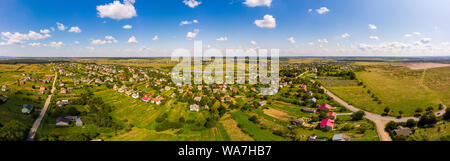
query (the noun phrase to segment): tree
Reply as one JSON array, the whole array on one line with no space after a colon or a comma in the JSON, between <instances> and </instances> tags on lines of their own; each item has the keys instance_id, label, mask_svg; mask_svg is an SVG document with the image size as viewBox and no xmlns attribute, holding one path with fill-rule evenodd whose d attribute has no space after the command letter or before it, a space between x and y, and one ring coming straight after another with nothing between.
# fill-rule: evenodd
<instances>
[{"instance_id":1,"label":"tree","mask_svg":"<svg viewBox=\"0 0 450 161\"><path fill-rule=\"evenodd\" d=\"M399 117L401 117L403 113L403 112L404 111L400 110L397 112L399 113Z\"/></svg>"},{"instance_id":2,"label":"tree","mask_svg":"<svg viewBox=\"0 0 450 161\"><path fill-rule=\"evenodd\" d=\"M424 115L420 117L418 124L418 126L424 127L425 126L431 126L435 124L436 122L437 124L437 119L435 115L430 113L425 115Z\"/></svg>"},{"instance_id":3,"label":"tree","mask_svg":"<svg viewBox=\"0 0 450 161\"><path fill-rule=\"evenodd\" d=\"M444 112L443 119L446 120L450 120L450 108L447 108L445 114Z\"/></svg>"},{"instance_id":4,"label":"tree","mask_svg":"<svg viewBox=\"0 0 450 161\"><path fill-rule=\"evenodd\" d=\"M416 126L417 124L417 122L413 119L408 119L406 123L406 127L407 127L411 128Z\"/></svg>"},{"instance_id":5,"label":"tree","mask_svg":"<svg viewBox=\"0 0 450 161\"><path fill-rule=\"evenodd\" d=\"M24 140L27 134L28 127L22 123L19 122L15 120L12 120L4 125L4 126L0 128L0 141L20 141Z\"/></svg>"},{"instance_id":6,"label":"tree","mask_svg":"<svg viewBox=\"0 0 450 161\"><path fill-rule=\"evenodd\" d=\"M389 107L385 107L384 111L387 115L390 111L390 108Z\"/></svg>"},{"instance_id":7,"label":"tree","mask_svg":"<svg viewBox=\"0 0 450 161\"><path fill-rule=\"evenodd\" d=\"M356 111L358 112L354 112L351 116L353 120L362 120L365 115L365 112L361 111Z\"/></svg>"},{"instance_id":8,"label":"tree","mask_svg":"<svg viewBox=\"0 0 450 161\"><path fill-rule=\"evenodd\" d=\"M420 113L423 112L423 109L419 107L419 109L418 107L415 111L416 113Z\"/></svg>"}]
</instances>

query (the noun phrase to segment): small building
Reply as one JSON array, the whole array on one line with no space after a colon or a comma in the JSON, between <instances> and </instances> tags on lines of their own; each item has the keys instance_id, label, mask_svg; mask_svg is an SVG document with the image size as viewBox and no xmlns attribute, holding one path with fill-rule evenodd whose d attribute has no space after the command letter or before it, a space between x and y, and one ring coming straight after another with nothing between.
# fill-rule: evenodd
<instances>
[{"instance_id":1,"label":"small building","mask_svg":"<svg viewBox=\"0 0 450 161\"><path fill-rule=\"evenodd\" d=\"M317 111L315 109L311 108L305 108L301 109L303 112L311 113L315 113Z\"/></svg>"},{"instance_id":2,"label":"small building","mask_svg":"<svg viewBox=\"0 0 450 161\"><path fill-rule=\"evenodd\" d=\"M58 117L56 120L56 126L68 126L70 124L70 120L62 117Z\"/></svg>"},{"instance_id":3,"label":"small building","mask_svg":"<svg viewBox=\"0 0 450 161\"><path fill-rule=\"evenodd\" d=\"M344 134L336 134L332 137L332 141L350 141L350 137Z\"/></svg>"},{"instance_id":4,"label":"small building","mask_svg":"<svg viewBox=\"0 0 450 161\"><path fill-rule=\"evenodd\" d=\"M393 131L398 135L407 136L409 136L411 133L412 135L412 133L411 129L407 127L399 126L400 127L396 127L398 128Z\"/></svg>"},{"instance_id":5,"label":"small building","mask_svg":"<svg viewBox=\"0 0 450 161\"><path fill-rule=\"evenodd\" d=\"M132 98L138 99L139 98L139 94L138 93L134 93L133 95L132 93Z\"/></svg>"},{"instance_id":6,"label":"small building","mask_svg":"<svg viewBox=\"0 0 450 161\"><path fill-rule=\"evenodd\" d=\"M3 85L1 88L1 91L5 92L9 90L8 89L7 85Z\"/></svg>"},{"instance_id":7,"label":"small building","mask_svg":"<svg viewBox=\"0 0 450 161\"><path fill-rule=\"evenodd\" d=\"M46 89L44 85L41 85L39 91L40 94L44 94Z\"/></svg>"},{"instance_id":8,"label":"small building","mask_svg":"<svg viewBox=\"0 0 450 161\"><path fill-rule=\"evenodd\" d=\"M316 98L312 98L308 100L312 103L314 103L318 100Z\"/></svg>"},{"instance_id":9,"label":"small building","mask_svg":"<svg viewBox=\"0 0 450 161\"><path fill-rule=\"evenodd\" d=\"M203 97L194 97L194 100L198 102L200 102L202 98Z\"/></svg>"},{"instance_id":10,"label":"small building","mask_svg":"<svg viewBox=\"0 0 450 161\"><path fill-rule=\"evenodd\" d=\"M76 121L76 126L83 126L83 121L82 123L81 118L77 118Z\"/></svg>"},{"instance_id":11,"label":"small building","mask_svg":"<svg viewBox=\"0 0 450 161\"><path fill-rule=\"evenodd\" d=\"M150 94L146 94L145 96L140 99L145 102L149 102L150 100Z\"/></svg>"},{"instance_id":12,"label":"small building","mask_svg":"<svg viewBox=\"0 0 450 161\"><path fill-rule=\"evenodd\" d=\"M200 110L198 105L197 104L194 104L190 105L190 111L194 111L198 112Z\"/></svg>"},{"instance_id":13,"label":"small building","mask_svg":"<svg viewBox=\"0 0 450 161\"><path fill-rule=\"evenodd\" d=\"M332 106L328 104L323 104L319 106L319 108L321 111L328 112L332 109Z\"/></svg>"},{"instance_id":14,"label":"small building","mask_svg":"<svg viewBox=\"0 0 450 161\"><path fill-rule=\"evenodd\" d=\"M295 119L291 121L291 124L296 125L304 125L305 122L303 120L297 119Z\"/></svg>"},{"instance_id":15,"label":"small building","mask_svg":"<svg viewBox=\"0 0 450 161\"><path fill-rule=\"evenodd\" d=\"M320 124L320 128L323 129L333 129L335 121L334 123L334 120L330 119L326 118L328 119L323 119Z\"/></svg>"},{"instance_id":16,"label":"small building","mask_svg":"<svg viewBox=\"0 0 450 161\"><path fill-rule=\"evenodd\" d=\"M263 106L267 104L267 101L263 100L265 101L261 101L259 102L260 106Z\"/></svg>"},{"instance_id":17,"label":"small building","mask_svg":"<svg viewBox=\"0 0 450 161\"><path fill-rule=\"evenodd\" d=\"M151 103L154 103L158 105L162 102L161 101L159 98L153 98L151 101Z\"/></svg>"},{"instance_id":18,"label":"small building","mask_svg":"<svg viewBox=\"0 0 450 161\"><path fill-rule=\"evenodd\" d=\"M336 119L336 112L328 112L327 115L328 118L334 120Z\"/></svg>"},{"instance_id":19,"label":"small building","mask_svg":"<svg viewBox=\"0 0 450 161\"><path fill-rule=\"evenodd\" d=\"M67 93L67 89L65 88L61 88L60 91L61 94L66 94Z\"/></svg>"},{"instance_id":20,"label":"small building","mask_svg":"<svg viewBox=\"0 0 450 161\"><path fill-rule=\"evenodd\" d=\"M29 114L33 111L34 107L33 105L25 104L23 104L22 113L27 114Z\"/></svg>"}]
</instances>

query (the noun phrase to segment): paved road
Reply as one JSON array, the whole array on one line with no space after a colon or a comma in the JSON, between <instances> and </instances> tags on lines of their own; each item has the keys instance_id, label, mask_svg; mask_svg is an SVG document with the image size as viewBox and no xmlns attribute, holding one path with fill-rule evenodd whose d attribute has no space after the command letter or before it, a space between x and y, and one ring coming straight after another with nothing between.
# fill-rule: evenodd
<instances>
[{"instance_id":1,"label":"paved road","mask_svg":"<svg viewBox=\"0 0 450 161\"><path fill-rule=\"evenodd\" d=\"M381 116L381 115L368 112L364 111L366 115L365 117L370 120L374 122L376 125L376 129L378 134L381 141L392 141L392 140L389 135L385 130L385 127L387 123L391 121L398 122L405 122L409 119L413 119L417 121L419 120L419 118L413 117L404 117L400 118L387 116ZM361 109L355 107L349 104L332 93L322 86L320 88L324 90L326 94L333 98L335 101L339 103L353 112L360 111ZM439 116L443 114L444 113L447 106L444 105L444 108L440 111L436 112L435 115ZM311 80L312 83L316 82L313 80Z\"/></svg>"},{"instance_id":2,"label":"paved road","mask_svg":"<svg viewBox=\"0 0 450 161\"><path fill-rule=\"evenodd\" d=\"M35 121L30 131L26 140L29 141L33 141L35 137L38 127L39 127L42 120L46 112L51 101L51 98L56 88L55 87L56 81L58 76L57 72L55 72L55 76L52 87L51 92L51 94L49 94L47 99L42 110L41 111L40 115L38 117Z\"/></svg>"}]
</instances>

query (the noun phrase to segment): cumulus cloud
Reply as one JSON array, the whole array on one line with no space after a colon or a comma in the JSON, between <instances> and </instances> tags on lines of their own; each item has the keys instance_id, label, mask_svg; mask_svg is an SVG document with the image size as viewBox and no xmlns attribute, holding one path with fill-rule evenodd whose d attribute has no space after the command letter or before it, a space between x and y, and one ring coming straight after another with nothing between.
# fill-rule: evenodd
<instances>
[{"instance_id":1,"label":"cumulus cloud","mask_svg":"<svg viewBox=\"0 0 450 161\"><path fill-rule=\"evenodd\" d=\"M123 0L123 5L120 1L116 0L114 2L103 5L100 5L96 7L98 16L102 18L108 17L109 18L119 20L124 19L128 19L137 16L136 10L134 6L134 4L135 0Z\"/></svg>"},{"instance_id":2,"label":"cumulus cloud","mask_svg":"<svg viewBox=\"0 0 450 161\"><path fill-rule=\"evenodd\" d=\"M125 25L124 24L123 29L131 29L133 27L130 25Z\"/></svg>"},{"instance_id":3,"label":"cumulus cloud","mask_svg":"<svg viewBox=\"0 0 450 161\"><path fill-rule=\"evenodd\" d=\"M316 9L316 12L319 14L324 14L330 11L327 7L322 7L318 9Z\"/></svg>"},{"instance_id":4,"label":"cumulus cloud","mask_svg":"<svg viewBox=\"0 0 450 161\"><path fill-rule=\"evenodd\" d=\"M326 39L318 39L317 42L320 43L328 43L328 40Z\"/></svg>"},{"instance_id":5,"label":"cumulus cloud","mask_svg":"<svg viewBox=\"0 0 450 161\"><path fill-rule=\"evenodd\" d=\"M101 45L108 44L117 43L118 41L112 36L105 36L104 40L98 39L92 40L91 43L93 45Z\"/></svg>"},{"instance_id":6,"label":"cumulus cloud","mask_svg":"<svg viewBox=\"0 0 450 161\"><path fill-rule=\"evenodd\" d=\"M48 34L43 34L35 32L30 30L27 34L23 34L16 32L14 34L9 32L2 32L1 35L1 39L6 41L7 42L2 42L2 45L21 44L28 40L38 40L48 38L52 36Z\"/></svg>"},{"instance_id":7,"label":"cumulus cloud","mask_svg":"<svg viewBox=\"0 0 450 161\"><path fill-rule=\"evenodd\" d=\"M67 28L65 27L64 24L57 22L56 22L58 30L63 31Z\"/></svg>"},{"instance_id":8,"label":"cumulus cloud","mask_svg":"<svg viewBox=\"0 0 450 161\"><path fill-rule=\"evenodd\" d=\"M425 44L427 44L431 42L431 38L422 38L420 41L420 43Z\"/></svg>"},{"instance_id":9,"label":"cumulus cloud","mask_svg":"<svg viewBox=\"0 0 450 161\"><path fill-rule=\"evenodd\" d=\"M291 44L295 44L296 42L297 41L293 38L295 37L290 37L287 39Z\"/></svg>"},{"instance_id":10,"label":"cumulus cloud","mask_svg":"<svg viewBox=\"0 0 450 161\"><path fill-rule=\"evenodd\" d=\"M186 38L190 40L196 38L199 32L198 28L197 30L196 28L193 32L189 32L186 34Z\"/></svg>"},{"instance_id":11,"label":"cumulus cloud","mask_svg":"<svg viewBox=\"0 0 450 161\"><path fill-rule=\"evenodd\" d=\"M346 33L345 33L340 36L343 38L351 37L350 36L350 34Z\"/></svg>"},{"instance_id":12,"label":"cumulus cloud","mask_svg":"<svg viewBox=\"0 0 450 161\"><path fill-rule=\"evenodd\" d=\"M250 43L252 45L257 45L257 42L253 40L251 40Z\"/></svg>"},{"instance_id":13,"label":"cumulus cloud","mask_svg":"<svg viewBox=\"0 0 450 161\"><path fill-rule=\"evenodd\" d=\"M159 39L158 35L156 35L151 39L154 41L160 40Z\"/></svg>"},{"instance_id":14,"label":"cumulus cloud","mask_svg":"<svg viewBox=\"0 0 450 161\"><path fill-rule=\"evenodd\" d=\"M379 37L377 36L369 36L369 39L374 40L379 40Z\"/></svg>"},{"instance_id":15,"label":"cumulus cloud","mask_svg":"<svg viewBox=\"0 0 450 161\"><path fill-rule=\"evenodd\" d=\"M81 43L78 41L74 41L74 45L75 44L77 45Z\"/></svg>"},{"instance_id":16,"label":"cumulus cloud","mask_svg":"<svg viewBox=\"0 0 450 161\"><path fill-rule=\"evenodd\" d=\"M276 26L276 22L275 18L271 15L265 14L267 15L265 15L263 20L255 20L254 22L258 27L263 28L275 28Z\"/></svg>"},{"instance_id":17,"label":"cumulus cloud","mask_svg":"<svg viewBox=\"0 0 450 161\"><path fill-rule=\"evenodd\" d=\"M272 0L247 0L244 2L242 3L246 5L249 7L265 6L270 7L272 2Z\"/></svg>"},{"instance_id":18,"label":"cumulus cloud","mask_svg":"<svg viewBox=\"0 0 450 161\"><path fill-rule=\"evenodd\" d=\"M404 37L408 38L413 36L410 34L406 34L405 33Z\"/></svg>"},{"instance_id":19,"label":"cumulus cloud","mask_svg":"<svg viewBox=\"0 0 450 161\"><path fill-rule=\"evenodd\" d=\"M421 33L419 32L413 32L410 34L406 34L403 36L408 38L411 37L421 35Z\"/></svg>"},{"instance_id":20,"label":"cumulus cloud","mask_svg":"<svg viewBox=\"0 0 450 161\"><path fill-rule=\"evenodd\" d=\"M56 48L59 48L64 46L64 43L62 42L50 42L49 46Z\"/></svg>"},{"instance_id":21,"label":"cumulus cloud","mask_svg":"<svg viewBox=\"0 0 450 161\"><path fill-rule=\"evenodd\" d=\"M29 43L29 46L36 47L41 47L41 43L32 42L34 43Z\"/></svg>"},{"instance_id":22,"label":"cumulus cloud","mask_svg":"<svg viewBox=\"0 0 450 161\"><path fill-rule=\"evenodd\" d=\"M311 13L313 10L312 9L308 9L308 13Z\"/></svg>"},{"instance_id":23,"label":"cumulus cloud","mask_svg":"<svg viewBox=\"0 0 450 161\"><path fill-rule=\"evenodd\" d=\"M227 37L221 37L216 39L218 41L227 41L228 40Z\"/></svg>"},{"instance_id":24,"label":"cumulus cloud","mask_svg":"<svg viewBox=\"0 0 450 161\"><path fill-rule=\"evenodd\" d=\"M185 21L181 21L179 25L181 26L186 25L193 24L194 23L198 23L198 20L194 20L190 21L186 20Z\"/></svg>"},{"instance_id":25,"label":"cumulus cloud","mask_svg":"<svg viewBox=\"0 0 450 161\"><path fill-rule=\"evenodd\" d=\"M191 8L195 8L197 6L201 4L201 2L194 0L184 0L183 3Z\"/></svg>"},{"instance_id":26,"label":"cumulus cloud","mask_svg":"<svg viewBox=\"0 0 450 161\"><path fill-rule=\"evenodd\" d=\"M413 32L414 35L421 35L421 33L419 32Z\"/></svg>"},{"instance_id":27,"label":"cumulus cloud","mask_svg":"<svg viewBox=\"0 0 450 161\"><path fill-rule=\"evenodd\" d=\"M81 33L81 29L77 26L73 27L72 26L69 30L69 32L80 33Z\"/></svg>"},{"instance_id":28,"label":"cumulus cloud","mask_svg":"<svg viewBox=\"0 0 450 161\"><path fill-rule=\"evenodd\" d=\"M138 43L138 41L137 41L135 36L131 36L128 40L128 43L132 44L133 43Z\"/></svg>"},{"instance_id":29,"label":"cumulus cloud","mask_svg":"<svg viewBox=\"0 0 450 161\"><path fill-rule=\"evenodd\" d=\"M375 25L371 24L367 25L369 26L369 29L374 30L378 29L377 28Z\"/></svg>"},{"instance_id":30,"label":"cumulus cloud","mask_svg":"<svg viewBox=\"0 0 450 161\"><path fill-rule=\"evenodd\" d=\"M42 29L41 28L40 33L46 34L50 33L50 30L46 29Z\"/></svg>"}]
</instances>

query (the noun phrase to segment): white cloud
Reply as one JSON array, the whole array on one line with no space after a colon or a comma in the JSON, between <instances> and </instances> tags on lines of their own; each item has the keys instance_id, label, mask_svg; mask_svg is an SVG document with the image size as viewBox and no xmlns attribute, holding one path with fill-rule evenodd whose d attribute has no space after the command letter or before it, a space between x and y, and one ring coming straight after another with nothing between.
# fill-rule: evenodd
<instances>
[{"instance_id":1,"label":"white cloud","mask_svg":"<svg viewBox=\"0 0 450 161\"><path fill-rule=\"evenodd\" d=\"M369 26L369 29L376 30L377 28L375 25L371 24L367 25Z\"/></svg>"},{"instance_id":2,"label":"white cloud","mask_svg":"<svg viewBox=\"0 0 450 161\"><path fill-rule=\"evenodd\" d=\"M253 40L251 40L250 43L252 45L257 45L257 42Z\"/></svg>"},{"instance_id":3,"label":"white cloud","mask_svg":"<svg viewBox=\"0 0 450 161\"><path fill-rule=\"evenodd\" d=\"M330 11L327 7L322 7L318 9L316 9L316 12L319 14L324 14Z\"/></svg>"},{"instance_id":4,"label":"white cloud","mask_svg":"<svg viewBox=\"0 0 450 161\"><path fill-rule=\"evenodd\" d=\"M181 26L186 25L193 24L194 23L198 23L198 21L196 20L191 21L185 20L183 21L181 21L179 25Z\"/></svg>"},{"instance_id":5,"label":"white cloud","mask_svg":"<svg viewBox=\"0 0 450 161\"><path fill-rule=\"evenodd\" d=\"M313 44L314 46L314 42L309 42L308 45L312 46Z\"/></svg>"},{"instance_id":6,"label":"white cloud","mask_svg":"<svg viewBox=\"0 0 450 161\"><path fill-rule=\"evenodd\" d=\"M63 31L67 28L61 23L57 22L57 24L56 22L58 30Z\"/></svg>"},{"instance_id":7,"label":"white cloud","mask_svg":"<svg viewBox=\"0 0 450 161\"><path fill-rule=\"evenodd\" d=\"M343 38L351 37L350 36L350 34L346 33L345 33L340 36Z\"/></svg>"},{"instance_id":8,"label":"white cloud","mask_svg":"<svg viewBox=\"0 0 450 161\"><path fill-rule=\"evenodd\" d=\"M244 2L242 3L246 5L249 7L265 6L270 7L272 2L272 0L247 0Z\"/></svg>"},{"instance_id":9,"label":"white cloud","mask_svg":"<svg viewBox=\"0 0 450 161\"><path fill-rule=\"evenodd\" d=\"M125 25L124 24L123 29L131 29L133 27L130 25Z\"/></svg>"},{"instance_id":10,"label":"white cloud","mask_svg":"<svg viewBox=\"0 0 450 161\"><path fill-rule=\"evenodd\" d=\"M108 17L108 18L120 20L123 19L128 19L137 16L135 8L133 4L134 4L135 0L123 0L123 5L120 1L116 0L113 2L108 4L102 5L97 6L96 8L98 12L98 16L102 18Z\"/></svg>"},{"instance_id":11,"label":"white cloud","mask_svg":"<svg viewBox=\"0 0 450 161\"><path fill-rule=\"evenodd\" d=\"M49 46L56 48L59 48L64 46L64 43L62 42L50 42Z\"/></svg>"},{"instance_id":12,"label":"white cloud","mask_svg":"<svg viewBox=\"0 0 450 161\"><path fill-rule=\"evenodd\" d=\"M159 39L158 35L156 35L151 39L154 41L160 40Z\"/></svg>"},{"instance_id":13,"label":"white cloud","mask_svg":"<svg viewBox=\"0 0 450 161\"><path fill-rule=\"evenodd\" d=\"M129 44L134 43L138 43L138 41L137 41L135 36L131 36L128 41L128 43L131 43Z\"/></svg>"},{"instance_id":14,"label":"white cloud","mask_svg":"<svg viewBox=\"0 0 450 161\"><path fill-rule=\"evenodd\" d=\"M379 37L377 36L369 36L369 39L374 40L379 40Z\"/></svg>"},{"instance_id":15,"label":"white cloud","mask_svg":"<svg viewBox=\"0 0 450 161\"><path fill-rule=\"evenodd\" d=\"M22 44L25 42L23 41L32 40L36 40L43 39L51 37L51 35L47 34L41 34L30 30L28 33L29 34L23 34L16 32L13 34L9 32L2 32L1 35L1 39L6 41L7 42L2 42L2 45Z\"/></svg>"},{"instance_id":16,"label":"white cloud","mask_svg":"<svg viewBox=\"0 0 450 161\"><path fill-rule=\"evenodd\" d=\"M297 41L293 38L295 37L290 37L287 39L291 44L295 44L296 42Z\"/></svg>"},{"instance_id":17,"label":"white cloud","mask_svg":"<svg viewBox=\"0 0 450 161\"><path fill-rule=\"evenodd\" d=\"M194 32L189 32L186 34L186 38L190 40L196 38L199 32L199 30L197 29L195 29Z\"/></svg>"},{"instance_id":18,"label":"white cloud","mask_svg":"<svg viewBox=\"0 0 450 161\"><path fill-rule=\"evenodd\" d=\"M184 0L183 3L191 8L195 8L197 6L201 4L201 2L194 0Z\"/></svg>"},{"instance_id":19,"label":"white cloud","mask_svg":"<svg viewBox=\"0 0 450 161\"><path fill-rule=\"evenodd\" d=\"M29 43L29 46L36 47L41 47L41 45L42 44L38 43L32 42L34 43Z\"/></svg>"},{"instance_id":20,"label":"white cloud","mask_svg":"<svg viewBox=\"0 0 450 161\"><path fill-rule=\"evenodd\" d=\"M423 38L419 41L423 44L427 44L431 42L431 38Z\"/></svg>"},{"instance_id":21,"label":"white cloud","mask_svg":"<svg viewBox=\"0 0 450 161\"><path fill-rule=\"evenodd\" d=\"M89 50L89 52L92 52L96 49L94 47L88 46L85 48Z\"/></svg>"},{"instance_id":22,"label":"white cloud","mask_svg":"<svg viewBox=\"0 0 450 161\"><path fill-rule=\"evenodd\" d=\"M228 40L227 37L221 37L216 39L218 41L227 41Z\"/></svg>"},{"instance_id":23,"label":"white cloud","mask_svg":"<svg viewBox=\"0 0 450 161\"><path fill-rule=\"evenodd\" d=\"M311 13L313 10L312 9L308 9L308 13Z\"/></svg>"},{"instance_id":24,"label":"white cloud","mask_svg":"<svg viewBox=\"0 0 450 161\"><path fill-rule=\"evenodd\" d=\"M265 15L263 20L255 20L254 22L258 27L263 28L275 28L276 26L276 22L275 18L271 15L265 14L267 15Z\"/></svg>"},{"instance_id":25,"label":"white cloud","mask_svg":"<svg viewBox=\"0 0 450 161\"><path fill-rule=\"evenodd\" d=\"M40 33L46 34L50 33L50 30L46 29L42 29L44 30L40 30Z\"/></svg>"},{"instance_id":26,"label":"white cloud","mask_svg":"<svg viewBox=\"0 0 450 161\"><path fill-rule=\"evenodd\" d=\"M404 37L408 38L413 36L410 34L406 34L405 33Z\"/></svg>"},{"instance_id":27,"label":"white cloud","mask_svg":"<svg viewBox=\"0 0 450 161\"><path fill-rule=\"evenodd\" d=\"M414 35L421 35L421 33L419 32L413 32Z\"/></svg>"},{"instance_id":28,"label":"white cloud","mask_svg":"<svg viewBox=\"0 0 450 161\"><path fill-rule=\"evenodd\" d=\"M69 32L80 33L81 33L81 29L77 26L73 27L72 26L69 30Z\"/></svg>"},{"instance_id":29,"label":"white cloud","mask_svg":"<svg viewBox=\"0 0 450 161\"><path fill-rule=\"evenodd\" d=\"M318 41L317 39L318 43L328 43L328 40L326 39L318 39Z\"/></svg>"},{"instance_id":30,"label":"white cloud","mask_svg":"<svg viewBox=\"0 0 450 161\"><path fill-rule=\"evenodd\" d=\"M75 44L77 45L81 43L78 41L74 41L74 45Z\"/></svg>"},{"instance_id":31,"label":"white cloud","mask_svg":"<svg viewBox=\"0 0 450 161\"><path fill-rule=\"evenodd\" d=\"M99 39L93 40L91 42L92 45L101 45L108 44L117 43L118 41L112 36L105 36L105 39L103 40Z\"/></svg>"}]
</instances>

